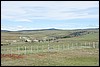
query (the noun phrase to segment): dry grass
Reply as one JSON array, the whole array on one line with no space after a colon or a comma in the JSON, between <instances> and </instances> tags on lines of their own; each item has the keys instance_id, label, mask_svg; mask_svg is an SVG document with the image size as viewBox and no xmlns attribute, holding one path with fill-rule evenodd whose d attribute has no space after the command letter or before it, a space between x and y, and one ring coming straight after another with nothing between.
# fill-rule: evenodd
<instances>
[{"instance_id":1,"label":"dry grass","mask_svg":"<svg viewBox=\"0 0 100 67\"><path fill-rule=\"evenodd\" d=\"M12 59L13 58L2 57L1 60L2 66L98 66L99 62L99 50L95 49L79 49L75 50L69 50L62 52L48 52L40 53L32 54L24 55L23 54L24 58Z\"/></svg>"}]
</instances>

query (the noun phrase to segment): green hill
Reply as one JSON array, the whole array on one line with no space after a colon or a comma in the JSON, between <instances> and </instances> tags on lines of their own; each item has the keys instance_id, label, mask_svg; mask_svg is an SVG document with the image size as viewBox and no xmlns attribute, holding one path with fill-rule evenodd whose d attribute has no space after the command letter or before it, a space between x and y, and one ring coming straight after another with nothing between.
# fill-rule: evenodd
<instances>
[{"instance_id":1,"label":"green hill","mask_svg":"<svg viewBox=\"0 0 100 67\"><path fill-rule=\"evenodd\" d=\"M57 39L66 40L88 40L95 41L99 40L99 28L95 28L91 29L84 29L70 30L65 30L51 29L37 30L39 31L35 30L27 31L28 30L24 31L11 31L9 32L5 31L7 32L1 31L1 40L19 40L19 37L22 36L27 36L31 38L42 39L45 37L49 37L47 38L51 37L49 38L53 37Z\"/></svg>"}]
</instances>

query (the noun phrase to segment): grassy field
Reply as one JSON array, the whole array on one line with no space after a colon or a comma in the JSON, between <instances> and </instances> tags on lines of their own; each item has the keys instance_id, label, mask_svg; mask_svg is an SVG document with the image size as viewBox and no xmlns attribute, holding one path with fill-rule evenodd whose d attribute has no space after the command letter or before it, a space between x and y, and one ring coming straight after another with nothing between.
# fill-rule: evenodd
<instances>
[{"instance_id":1,"label":"grassy field","mask_svg":"<svg viewBox=\"0 0 100 67\"><path fill-rule=\"evenodd\" d=\"M69 50L62 52L48 52L44 53L46 52L42 53L31 54L25 55L20 55L24 58L13 58L13 55L10 59L9 57L4 58L6 57L1 58L2 62L1 61L3 67L4 66L98 66L99 64L99 54L97 49L79 49L75 50Z\"/></svg>"},{"instance_id":2,"label":"grassy field","mask_svg":"<svg viewBox=\"0 0 100 67\"><path fill-rule=\"evenodd\" d=\"M97 48L89 48L75 49L77 48L73 49L71 48L67 49L69 44L70 47L73 43L75 46L76 42L78 45L76 46L83 45L84 45L86 41L87 45L88 45L89 41L90 43L94 42L99 42L99 30L95 29L97 30L85 30L89 32L89 34L82 35L80 36L68 38L62 38L57 40L60 42L31 42L33 43L27 42L12 42L10 43L12 44L8 45L1 46L1 49L5 49L7 48L12 49L14 54L10 55L10 51L6 51L7 54L3 55L2 53L1 57L1 66L99 66L99 49ZM68 30L70 31L64 30L47 30L43 31L39 31L23 32L1 32L1 42L4 43L5 43L5 40L19 40L19 37L22 36L29 36L30 38L34 38L41 39L45 37L56 36L65 36L75 32L82 31L80 30ZM20 47L19 51L25 51L23 47L27 46L26 47L27 51L31 49L31 45L33 49L36 49L32 51L34 52L32 53L22 54L18 55L16 52L17 47ZM48 49L48 45L49 43L50 47L54 47L56 50L50 51L49 53ZM43 46L44 46L43 50L44 48L43 52L41 48L38 47L40 47ZM37 45L39 50L41 52L37 52ZM57 50L58 46L59 45L60 45L59 47L59 51L55 51ZM100 43L96 44L98 45ZM93 45L91 44L90 44L91 46ZM63 46L64 44L64 48ZM100 46L96 46L98 47Z\"/></svg>"}]
</instances>

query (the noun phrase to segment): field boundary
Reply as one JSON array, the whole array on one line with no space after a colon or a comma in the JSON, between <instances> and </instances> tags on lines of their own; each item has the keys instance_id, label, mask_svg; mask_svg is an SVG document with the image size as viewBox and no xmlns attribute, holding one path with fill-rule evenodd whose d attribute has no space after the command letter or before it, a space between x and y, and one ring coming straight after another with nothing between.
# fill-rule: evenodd
<instances>
[{"instance_id":1,"label":"field boundary","mask_svg":"<svg viewBox=\"0 0 100 67\"><path fill-rule=\"evenodd\" d=\"M35 46L31 46L29 47L25 46L13 48L1 48L1 54L12 54L10 55L15 54L25 54L23 55L36 53L47 52L60 52L66 50L80 49L89 48L97 48L98 50L99 46L99 42L87 42L89 43L86 42L84 43L79 44L77 43L73 43L65 45L64 44L58 45L54 46L56 45L47 44L49 45L43 46L45 45L38 46L38 45L34 47Z\"/></svg>"}]
</instances>

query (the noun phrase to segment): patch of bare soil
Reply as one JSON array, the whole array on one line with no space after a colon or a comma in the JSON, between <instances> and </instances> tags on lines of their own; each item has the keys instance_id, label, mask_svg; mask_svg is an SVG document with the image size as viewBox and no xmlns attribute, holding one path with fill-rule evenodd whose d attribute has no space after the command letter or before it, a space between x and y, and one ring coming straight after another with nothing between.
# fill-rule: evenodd
<instances>
[{"instance_id":1,"label":"patch of bare soil","mask_svg":"<svg viewBox=\"0 0 100 67\"><path fill-rule=\"evenodd\" d=\"M16 54L1 54L1 58L7 58L18 59L25 58L25 56Z\"/></svg>"}]
</instances>

